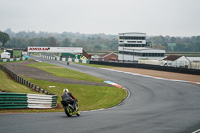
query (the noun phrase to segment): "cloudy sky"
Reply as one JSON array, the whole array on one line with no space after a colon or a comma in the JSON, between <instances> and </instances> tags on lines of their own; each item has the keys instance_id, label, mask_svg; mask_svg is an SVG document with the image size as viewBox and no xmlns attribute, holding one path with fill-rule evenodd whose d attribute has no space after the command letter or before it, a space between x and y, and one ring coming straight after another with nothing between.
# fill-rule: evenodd
<instances>
[{"instance_id":1,"label":"cloudy sky","mask_svg":"<svg viewBox=\"0 0 200 133\"><path fill-rule=\"evenodd\" d=\"M34 31L57 32L61 33L65 31L68 32L76 32L93 34L94 33L99 33L112 34L116 35L122 32L143 32L148 34L146 35L154 35L187 36L200 35L200 0L0 0L0 30L3 31L10 27L13 32L24 31Z\"/></svg>"}]
</instances>

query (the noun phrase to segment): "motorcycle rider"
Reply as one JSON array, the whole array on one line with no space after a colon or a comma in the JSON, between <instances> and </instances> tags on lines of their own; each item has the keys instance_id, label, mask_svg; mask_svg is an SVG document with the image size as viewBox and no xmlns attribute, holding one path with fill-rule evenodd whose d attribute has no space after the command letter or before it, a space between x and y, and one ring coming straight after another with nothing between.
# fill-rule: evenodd
<instances>
[{"instance_id":1,"label":"motorcycle rider","mask_svg":"<svg viewBox=\"0 0 200 133\"><path fill-rule=\"evenodd\" d=\"M76 105L77 99L71 94L73 93L69 92L69 91L66 87L63 91L62 98L62 100L68 102L66 101L70 101L73 107L73 112L76 108L75 103Z\"/></svg>"}]
</instances>

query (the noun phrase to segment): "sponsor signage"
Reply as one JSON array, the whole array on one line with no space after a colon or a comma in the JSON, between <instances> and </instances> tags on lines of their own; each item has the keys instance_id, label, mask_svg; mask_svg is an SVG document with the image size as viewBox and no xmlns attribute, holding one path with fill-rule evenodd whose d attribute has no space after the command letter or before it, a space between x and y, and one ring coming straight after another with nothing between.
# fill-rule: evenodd
<instances>
[{"instance_id":1,"label":"sponsor signage","mask_svg":"<svg viewBox=\"0 0 200 133\"><path fill-rule=\"evenodd\" d=\"M28 52L43 52L58 53L82 53L83 48L79 47L28 47Z\"/></svg>"}]
</instances>

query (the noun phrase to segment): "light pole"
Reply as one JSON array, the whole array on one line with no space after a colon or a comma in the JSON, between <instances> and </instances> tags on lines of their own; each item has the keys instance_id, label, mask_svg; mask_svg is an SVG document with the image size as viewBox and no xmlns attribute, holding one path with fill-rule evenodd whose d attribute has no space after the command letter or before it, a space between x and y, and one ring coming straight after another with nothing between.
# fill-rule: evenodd
<instances>
[{"instance_id":1,"label":"light pole","mask_svg":"<svg viewBox=\"0 0 200 133\"><path fill-rule=\"evenodd\" d=\"M133 50L133 64L134 62L134 48Z\"/></svg>"},{"instance_id":2,"label":"light pole","mask_svg":"<svg viewBox=\"0 0 200 133\"><path fill-rule=\"evenodd\" d=\"M123 64L124 62L124 32L123 34Z\"/></svg>"}]
</instances>

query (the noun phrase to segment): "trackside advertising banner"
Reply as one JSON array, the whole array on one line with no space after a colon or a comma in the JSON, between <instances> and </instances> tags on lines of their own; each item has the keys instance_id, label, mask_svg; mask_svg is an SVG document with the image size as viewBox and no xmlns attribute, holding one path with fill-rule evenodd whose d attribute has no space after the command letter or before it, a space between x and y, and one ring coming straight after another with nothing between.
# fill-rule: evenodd
<instances>
[{"instance_id":1,"label":"trackside advertising banner","mask_svg":"<svg viewBox=\"0 0 200 133\"><path fill-rule=\"evenodd\" d=\"M42 52L57 53L82 53L83 49L84 48L78 47L28 47L28 52Z\"/></svg>"}]
</instances>

